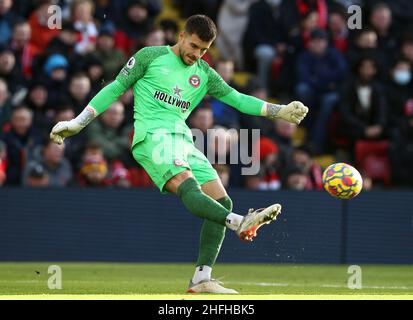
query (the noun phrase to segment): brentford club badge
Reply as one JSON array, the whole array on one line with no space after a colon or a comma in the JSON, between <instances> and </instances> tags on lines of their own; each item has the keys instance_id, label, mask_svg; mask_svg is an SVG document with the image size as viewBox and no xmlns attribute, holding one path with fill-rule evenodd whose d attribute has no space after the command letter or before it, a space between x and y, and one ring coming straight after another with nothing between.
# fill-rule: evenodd
<instances>
[{"instance_id":1,"label":"brentford club badge","mask_svg":"<svg viewBox=\"0 0 413 320\"><path fill-rule=\"evenodd\" d=\"M182 166L183 165L183 161L179 159L175 159L174 161L174 165L178 167Z\"/></svg>"},{"instance_id":2,"label":"brentford club badge","mask_svg":"<svg viewBox=\"0 0 413 320\"><path fill-rule=\"evenodd\" d=\"M189 82L192 87L197 88L200 86L200 80L199 76L195 75L194 75L189 78Z\"/></svg>"}]
</instances>

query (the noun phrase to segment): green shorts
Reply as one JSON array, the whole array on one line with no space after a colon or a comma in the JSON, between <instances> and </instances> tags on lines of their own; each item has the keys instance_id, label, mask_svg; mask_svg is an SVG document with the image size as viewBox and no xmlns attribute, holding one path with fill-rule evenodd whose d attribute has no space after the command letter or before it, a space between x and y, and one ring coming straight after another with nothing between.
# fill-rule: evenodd
<instances>
[{"instance_id":1,"label":"green shorts","mask_svg":"<svg viewBox=\"0 0 413 320\"><path fill-rule=\"evenodd\" d=\"M192 140L182 134L157 134L147 132L143 140L134 145L132 149L132 153L134 158L145 170L162 193L168 193L163 189L167 181L177 174L186 170L190 170L193 174L195 178L201 185L209 181L219 179L217 172L212 166L204 154L196 148Z\"/></svg>"}]
</instances>

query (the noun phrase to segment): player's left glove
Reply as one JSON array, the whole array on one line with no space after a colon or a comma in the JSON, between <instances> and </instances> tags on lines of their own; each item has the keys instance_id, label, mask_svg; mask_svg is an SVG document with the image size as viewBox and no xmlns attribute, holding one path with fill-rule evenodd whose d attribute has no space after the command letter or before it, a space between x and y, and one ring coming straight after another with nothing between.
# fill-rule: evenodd
<instances>
[{"instance_id":1,"label":"player's left glove","mask_svg":"<svg viewBox=\"0 0 413 320\"><path fill-rule=\"evenodd\" d=\"M309 110L304 104L299 101L294 101L286 105L267 104L267 113L266 117L272 120L279 118L283 119L289 122L294 123L298 125L305 117Z\"/></svg>"}]
</instances>

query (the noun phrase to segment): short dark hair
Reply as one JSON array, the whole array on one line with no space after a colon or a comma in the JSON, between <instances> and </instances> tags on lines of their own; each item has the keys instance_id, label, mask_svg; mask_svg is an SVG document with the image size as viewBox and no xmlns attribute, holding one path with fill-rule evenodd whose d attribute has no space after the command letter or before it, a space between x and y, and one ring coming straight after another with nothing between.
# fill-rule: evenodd
<instances>
[{"instance_id":1,"label":"short dark hair","mask_svg":"<svg viewBox=\"0 0 413 320\"><path fill-rule=\"evenodd\" d=\"M184 31L189 34L196 34L202 41L207 42L215 39L217 34L217 29L215 24L212 19L204 15L198 15L194 15L188 18L185 24Z\"/></svg>"}]
</instances>

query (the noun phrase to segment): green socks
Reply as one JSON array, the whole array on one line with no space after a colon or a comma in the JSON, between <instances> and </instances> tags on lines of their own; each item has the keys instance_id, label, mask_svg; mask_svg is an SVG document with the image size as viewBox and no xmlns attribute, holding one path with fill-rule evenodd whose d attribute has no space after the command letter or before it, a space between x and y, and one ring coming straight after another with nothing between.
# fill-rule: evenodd
<instances>
[{"instance_id":1,"label":"green socks","mask_svg":"<svg viewBox=\"0 0 413 320\"><path fill-rule=\"evenodd\" d=\"M224 227L225 227L226 223L226 217L232 212L226 208L218 202L213 199L204 193L203 192L198 182L193 178L189 178L181 183L177 191L177 195L182 201L186 208L193 214L203 219L210 220Z\"/></svg>"},{"instance_id":2,"label":"green socks","mask_svg":"<svg viewBox=\"0 0 413 320\"><path fill-rule=\"evenodd\" d=\"M230 198L226 196L216 201L203 192L198 182L193 178L187 178L178 188L177 194L187 209L193 214L205 220L204 221L201 230L199 248L199 254L197 262L197 266L207 266L211 267L214 265L221 248L222 243L225 237L226 226L235 231L243 217L231 212L232 208L232 202Z\"/></svg>"},{"instance_id":3,"label":"green socks","mask_svg":"<svg viewBox=\"0 0 413 320\"><path fill-rule=\"evenodd\" d=\"M212 221L204 220L201 230L199 248L199 254L196 266L207 266L211 267L214 265L225 237L226 227ZM228 210L232 212L232 203L231 199L227 196L217 200L217 201Z\"/></svg>"}]
</instances>

